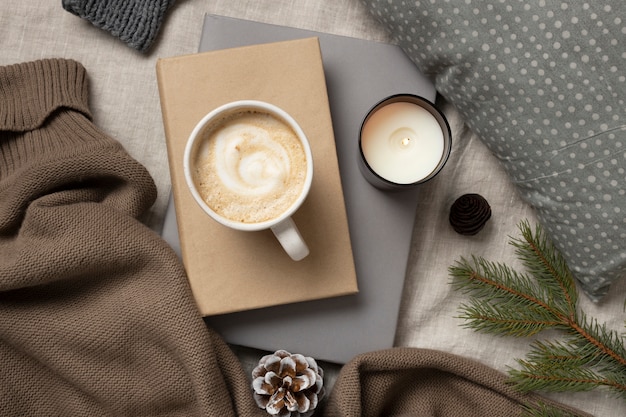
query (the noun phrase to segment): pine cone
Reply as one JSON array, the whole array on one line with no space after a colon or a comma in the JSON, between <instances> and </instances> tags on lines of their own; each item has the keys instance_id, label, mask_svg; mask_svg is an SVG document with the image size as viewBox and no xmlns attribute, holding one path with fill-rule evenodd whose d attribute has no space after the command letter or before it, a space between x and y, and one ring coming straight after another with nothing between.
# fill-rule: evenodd
<instances>
[{"instance_id":1,"label":"pine cone","mask_svg":"<svg viewBox=\"0 0 626 417\"><path fill-rule=\"evenodd\" d=\"M262 357L257 366L252 372L252 386L254 391L253 395L259 407L266 410L269 414L284 417L296 416L306 417L311 415L324 395L323 376L323 369L319 367L314 359L300 354L292 354L284 350L279 350L272 354Z\"/></svg>"},{"instance_id":2,"label":"pine cone","mask_svg":"<svg viewBox=\"0 0 626 417\"><path fill-rule=\"evenodd\" d=\"M491 209L489 204L485 198L478 194L464 194L455 201L451 207L449 217L449 221L454 230L458 233L464 235L475 235L483 228L491 216Z\"/></svg>"}]
</instances>

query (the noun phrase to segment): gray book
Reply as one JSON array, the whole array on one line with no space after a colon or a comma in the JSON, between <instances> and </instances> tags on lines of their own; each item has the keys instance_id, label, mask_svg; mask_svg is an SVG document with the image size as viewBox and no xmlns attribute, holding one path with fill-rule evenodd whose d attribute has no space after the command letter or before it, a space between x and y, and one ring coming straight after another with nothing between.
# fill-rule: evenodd
<instances>
[{"instance_id":1,"label":"gray book","mask_svg":"<svg viewBox=\"0 0 626 417\"><path fill-rule=\"evenodd\" d=\"M205 321L232 344L272 351L282 349L311 356L317 359L342 364L360 353L393 347L411 240L419 189L399 192L385 192L372 187L362 176L358 167L358 138L361 122L371 107L387 96L402 93L416 94L434 102L436 93L433 84L423 75L397 46L376 42L207 14L205 18L199 52L310 37L319 37L326 79L329 99L359 290L357 294L206 317ZM163 237L180 253L174 206L170 201L164 224Z\"/></svg>"}]
</instances>

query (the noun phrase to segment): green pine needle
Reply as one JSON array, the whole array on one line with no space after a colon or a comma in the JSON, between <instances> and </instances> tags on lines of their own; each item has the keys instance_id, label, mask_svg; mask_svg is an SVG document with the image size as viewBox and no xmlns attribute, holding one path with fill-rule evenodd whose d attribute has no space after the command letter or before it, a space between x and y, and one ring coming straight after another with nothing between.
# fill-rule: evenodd
<instances>
[{"instance_id":1,"label":"green pine needle","mask_svg":"<svg viewBox=\"0 0 626 417\"><path fill-rule=\"evenodd\" d=\"M512 369L509 373L512 381L520 391L587 391L603 386L626 400L626 349L622 338L619 334L585 315L578 307L578 293L574 279L563 258L546 236L540 226L533 228L525 221L519 224L521 237L510 241L527 272L521 274L504 264L488 261L481 257L462 258L449 268L453 288L469 296L469 302L460 306L460 316L464 321L464 326L482 332L505 336L526 337L535 335L547 329L556 329L562 332L563 340L534 342L525 360L518 360L519 369Z\"/></svg>"},{"instance_id":2,"label":"green pine needle","mask_svg":"<svg viewBox=\"0 0 626 417\"><path fill-rule=\"evenodd\" d=\"M522 414L522 417L578 417L579 415L545 403L541 401L540 403L529 405L531 404L524 405L524 414Z\"/></svg>"},{"instance_id":3,"label":"green pine needle","mask_svg":"<svg viewBox=\"0 0 626 417\"><path fill-rule=\"evenodd\" d=\"M516 248L516 254L527 270L540 284L560 296L552 301L564 304L560 307L567 311L574 311L578 300L578 294L574 278L566 264L565 260L548 239L539 225L535 227L534 234L527 220L518 225L522 235L522 239L511 239L510 243Z\"/></svg>"},{"instance_id":4,"label":"green pine needle","mask_svg":"<svg viewBox=\"0 0 626 417\"><path fill-rule=\"evenodd\" d=\"M578 415L544 403L539 403L532 405L526 405L524 413L521 417L578 417Z\"/></svg>"}]
</instances>

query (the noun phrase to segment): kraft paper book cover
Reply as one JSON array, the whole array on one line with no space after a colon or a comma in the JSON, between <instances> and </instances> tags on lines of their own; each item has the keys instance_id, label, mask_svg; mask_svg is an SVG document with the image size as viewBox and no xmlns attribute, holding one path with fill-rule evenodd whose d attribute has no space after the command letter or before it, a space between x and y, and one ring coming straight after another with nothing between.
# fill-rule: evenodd
<instances>
[{"instance_id":1,"label":"kraft paper book cover","mask_svg":"<svg viewBox=\"0 0 626 417\"><path fill-rule=\"evenodd\" d=\"M419 193L418 189L405 192L381 192L370 185L361 174L357 162L359 129L363 119L374 104L388 96L400 93L412 93L434 101L437 94L433 83L419 71L401 48L395 45L211 14L206 14L198 51L212 51L244 46L314 37L318 38L322 54L335 142L358 282L358 293L340 297L333 297L206 317L205 322L219 333L231 344L273 351L280 348L336 363L345 363L360 353L393 347L407 263L409 256ZM181 254L174 204L170 201L163 224L162 235L177 253Z\"/></svg>"},{"instance_id":2,"label":"kraft paper book cover","mask_svg":"<svg viewBox=\"0 0 626 417\"><path fill-rule=\"evenodd\" d=\"M161 59L157 63L157 76L182 256L194 296L202 315L207 316L358 293L356 275L336 151L325 78L318 38L301 39L239 47ZM188 191L183 174L183 153L189 135L198 121L211 110L228 102L242 99L263 100L277 105L292 115L301 126L310 141L314 162L313 184L307 200L293 217L310 249L310 255L300 262L291 260L270 231L244 232L229 229L217 223L202 211Z\"/></svg>"}]
</instances>

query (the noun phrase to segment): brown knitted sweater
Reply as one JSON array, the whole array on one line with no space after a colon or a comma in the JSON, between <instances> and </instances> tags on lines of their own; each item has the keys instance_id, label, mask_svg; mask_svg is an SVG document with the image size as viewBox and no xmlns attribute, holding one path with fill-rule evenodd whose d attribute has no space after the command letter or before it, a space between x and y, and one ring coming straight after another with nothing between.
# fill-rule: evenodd
<instances>
[{"instance_id":1,"label":"brown knitted sweater","mask_svg":"<svg viewBox=\"0 0 626 417\"><path fill-rule=\"evenodd\" d=\"M174 253L160 238L136 219L152 204L157 191L147 171L111 139L90 122L85 68L72 60L44 60L0 68L0 368L0 416L166 416L252 415L258 411L249 394L246 378L230 350L212 331L207 330L192 301L184 272Z\"/></svg>"},{"instance_id":2,"label":"brown knitted sweater","mask_svg":"<svg viewBox=\"0 0 626 417\"><path fill-rule=\"evenodd\" d=\"M249 380L233 353L217 334L207 329L195 306L182 267L173 251L137 218L154 202L156 189L146 169L128 155L118 142L108 137L91 122L85 69L76 61L52 59L0 67L0 416L265 416L253 401ZM523 404L537 398L516 393L504 383L505 376L465 359L437 352L412 349L394 349L360 356L343 368L324 413L331 416L389 415L446 416L519 416Z\"/></svg>"}]
</instances>

